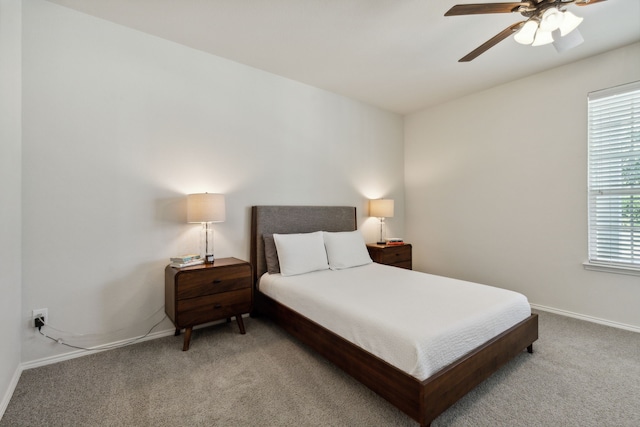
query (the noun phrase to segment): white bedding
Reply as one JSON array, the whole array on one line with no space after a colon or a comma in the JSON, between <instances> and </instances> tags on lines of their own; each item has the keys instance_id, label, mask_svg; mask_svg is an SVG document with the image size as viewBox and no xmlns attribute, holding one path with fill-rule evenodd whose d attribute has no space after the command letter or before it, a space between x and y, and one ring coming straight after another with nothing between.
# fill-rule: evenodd
<instances>
[{"instance_id":1,"label":"white bedding","mask_svg":"<svg viewBox=\"0 0 640 427\"><path fill-rule=\"evenodd\" d=\"M277 301L321 325L420 380L426 379L440 369L529 316L531 311L527 298L523 295L512 291L373 263L343 270L325 270L294 276L285 277L280 274L263 274L259 284L260 291Z\"/></svg>"}]
</instances>

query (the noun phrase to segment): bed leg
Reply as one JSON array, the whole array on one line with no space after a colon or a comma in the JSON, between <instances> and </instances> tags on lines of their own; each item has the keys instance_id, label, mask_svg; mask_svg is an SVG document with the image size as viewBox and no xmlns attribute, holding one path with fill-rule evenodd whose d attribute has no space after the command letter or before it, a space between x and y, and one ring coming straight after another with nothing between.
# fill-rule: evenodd
<instances>
[{"instance_id":1,"label":"bed leg","mask_svg":"<svg viewBox=\"0 0 640 427\"><path fill-rule=\"evenodd\" d=\"M529 344L531 345L527 346L527 349L528 353L532 354L533 352L533 344Z\"/></svg>"}]
</instances>

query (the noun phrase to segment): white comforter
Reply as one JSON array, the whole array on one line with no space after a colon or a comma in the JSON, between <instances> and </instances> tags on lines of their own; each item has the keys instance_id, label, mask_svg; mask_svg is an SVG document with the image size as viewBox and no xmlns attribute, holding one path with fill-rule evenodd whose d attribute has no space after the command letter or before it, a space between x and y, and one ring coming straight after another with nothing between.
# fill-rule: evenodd
<instances>
[{"instance_id":1,"label":"white comforter","mask_svg":"<svg viewBox=\"0 0 640 427\"><path fill-rule=\"evenodd\" d=\"M523 295L512 291L373 263L359 267L336 271L326 270L295 276L284 277L279 274L264 274L260 281L259 290L267 295L418 379L423 380L470 351L529 316L531 311L527 298Z\"/></svg>"}]
</instances>

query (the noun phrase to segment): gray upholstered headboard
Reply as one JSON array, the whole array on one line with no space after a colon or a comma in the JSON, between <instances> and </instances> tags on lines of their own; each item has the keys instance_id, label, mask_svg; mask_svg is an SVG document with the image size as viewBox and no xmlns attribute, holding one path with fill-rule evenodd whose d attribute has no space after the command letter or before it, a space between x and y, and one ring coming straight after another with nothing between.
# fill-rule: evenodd
<instances>
[{"instance_id":1,"label":"gray upholstered headboard","mask_svg":"<svg viewBox=\"0 0 640 427\"><path fill-rule=\"evenodd\" d=\"M263 234L284 233L302 233L318 231L327 231L331 232L344 231L352 231L357 229L356 208L345 206L253 206L251 224L251 263L253 267L254 282L266 272L266 264L264 250Z\"/></svg>"}]
</instances>

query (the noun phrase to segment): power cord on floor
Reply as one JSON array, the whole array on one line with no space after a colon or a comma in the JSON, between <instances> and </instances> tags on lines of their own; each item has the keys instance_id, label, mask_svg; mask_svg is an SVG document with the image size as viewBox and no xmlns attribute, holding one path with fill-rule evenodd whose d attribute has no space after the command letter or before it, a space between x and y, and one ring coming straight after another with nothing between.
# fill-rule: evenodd
<instances>
[{"instance_id":1,"label":"power cord on floor","mask_svg":"<svg viewBox=\"0 0 640 427\"><path fill-rule=\"evenodd\" d=\"M49 329L65 334L72 335L73 337L84 338L98 337L110 334L114 334L128 329L131 327L127 326L118 329L109 331L105 331L98 333L80 333L68 331L58 328L48 323L46 325ZM162 306L146 318L139 321L141 324L151 319L164 310L165 306Z\"/></svg>"},{"instance_id":2,"label":"power cord on floor","mask_svg":"<svg viewBox=\"0 0 640 427\"><path fill-rule=\"evenodd\" d=\"M162 319L152 326L147 333L139 337L132 339L128 341L116 344L111 345L107 345L97 346L92 348L88 348L65 343L62 338L58 338L52 337L43 332L42 329L43 326L48 327L47 323L42 326L38 326L38 330L41 335L61 345L76 349L87 351L91 351L106 350L118 348L126 346L136 342L146 337L161 323L167 318L166 313Z\"/></svg>"}]
</instances>

